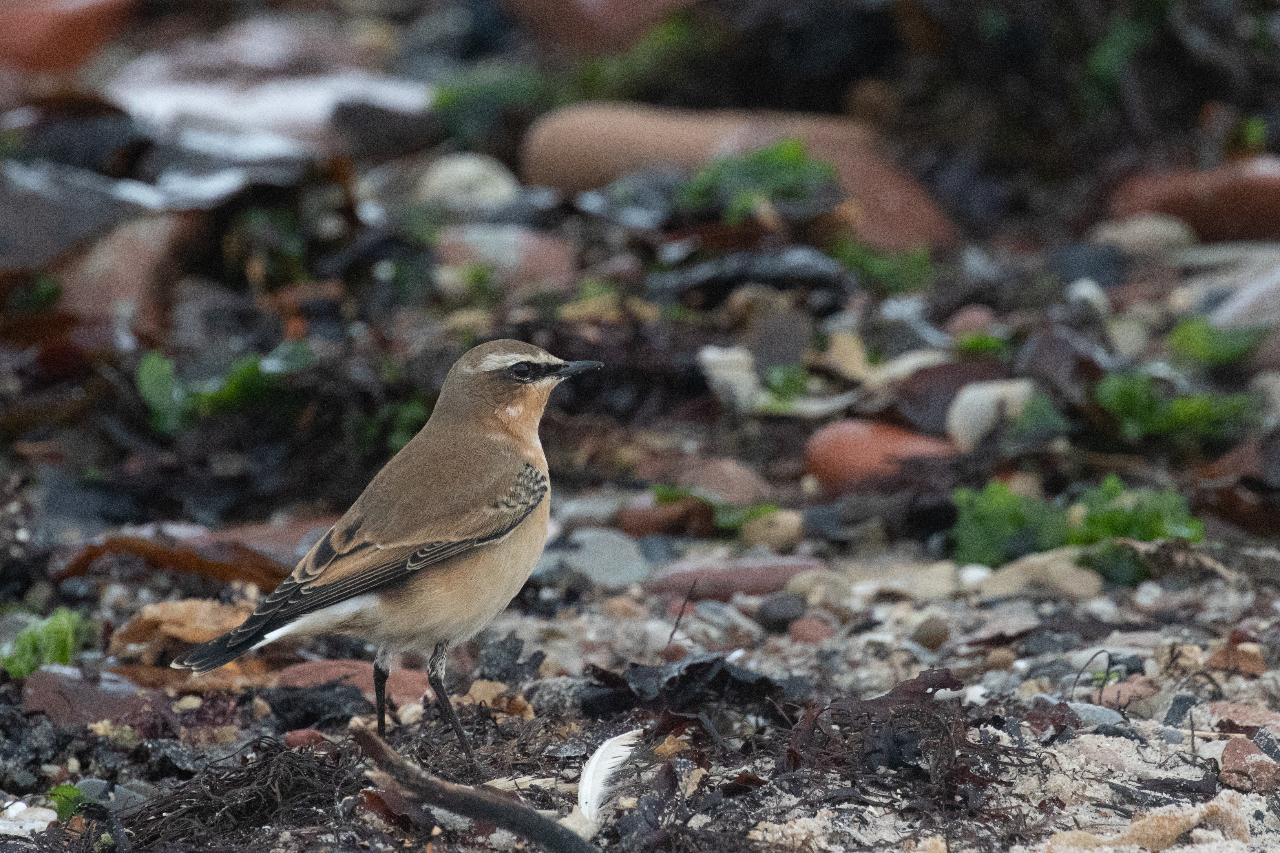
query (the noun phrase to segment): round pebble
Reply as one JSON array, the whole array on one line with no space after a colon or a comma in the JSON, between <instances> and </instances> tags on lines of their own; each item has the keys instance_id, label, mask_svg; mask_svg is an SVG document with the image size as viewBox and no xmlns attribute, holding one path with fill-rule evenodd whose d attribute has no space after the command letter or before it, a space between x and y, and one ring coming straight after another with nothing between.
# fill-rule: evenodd
<instances>
[{"instance_id":1,"label":"round pebble","mask_svg":"<svg viewBox=\"0 0 1280 853\"><path fill-rule=\"evenodd\" d=\"M913 640L930 651L937 651L947 641L949 634L949 627L946 621L936 616L930 616L918 625L912 635Z\"/></svg>"},{"instance_id":2,"label":"round pebble","mask_svg":"<svg viewBox=\"0 0 1280 853\"><path fill-rule=\"evenodd\" d=\"M779 592L766 597L755 614L756 621L769 632L776 633L786 633L790 625L803 617L807 609L807 602L805 596L792 592Z\"/></svg>"}]
</instances>

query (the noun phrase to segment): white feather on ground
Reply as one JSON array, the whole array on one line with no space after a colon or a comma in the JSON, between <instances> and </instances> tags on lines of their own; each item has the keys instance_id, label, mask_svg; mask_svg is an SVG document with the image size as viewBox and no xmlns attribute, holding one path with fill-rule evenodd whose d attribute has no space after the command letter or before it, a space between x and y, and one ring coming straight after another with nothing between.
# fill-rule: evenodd
<instances>
[{"instance_id":1,"label":"white feather on ground","mask_svg":"<svg viewBox=\"0 0 1280 853\"><path fill-rule=\"evenodd\" d=\"M578 789L578 803L571 814L562 819L561 823L582 837L589 839L598 831L601 821L601 812L612 791L610 783L613 776L632 754L642 734L642 730L633 730L605 741L586 762L581 773Z\"/></svg>"}]
</instances>

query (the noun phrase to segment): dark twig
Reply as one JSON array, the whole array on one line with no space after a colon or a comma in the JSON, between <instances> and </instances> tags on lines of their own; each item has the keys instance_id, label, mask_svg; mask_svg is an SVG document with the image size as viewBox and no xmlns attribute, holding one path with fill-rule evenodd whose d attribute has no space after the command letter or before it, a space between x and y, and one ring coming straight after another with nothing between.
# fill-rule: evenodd
<instances>
[{"instance_id":1,"label":"dark twig","mask_svg":"<svg viewBox=\"0 0 1280 853\"><path fill-rule=\"evenodd\" d=\"M362 750L380 769L366 774L378 786L399 788L409 797L462 816L490 823L542 845L555 853L600 853L597 848L567 828L510 799L491 789L458 785L439 780L410 764L367 727L354 727L353 738Z\"/></svg>"},{"instance_id":2,"label":"dark twig","mask_svg":"<svg viewBox=\"0 0 1280 853\"><path fill-rule=\"evenodd\" d=\"M665 645L670 646L680 625L689 603L698 583L696 578L691 584L682 602L681 607L669 636Z\"/></svg>"}]
</instances>

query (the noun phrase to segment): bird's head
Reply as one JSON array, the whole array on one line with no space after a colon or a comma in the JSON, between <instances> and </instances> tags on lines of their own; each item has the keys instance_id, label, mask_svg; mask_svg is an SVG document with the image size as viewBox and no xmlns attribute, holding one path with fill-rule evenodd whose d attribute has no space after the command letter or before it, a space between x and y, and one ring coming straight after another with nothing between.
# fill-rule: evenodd
<instances>
[{"instance_id":1,"label":"bird's head","mask_svg":"<svg viewBox=\"0 0 1280 853\"><path fill-rule=\"evenodd\" d=\"M468 351L452 367L443 385L437 406L483 422L493 417L515 431L536 430L551 391L562 381L578 373L601 367L598 361L564 361L533 345L513 340L505 339L482 344Z\"/></svg>"}]
</instances>

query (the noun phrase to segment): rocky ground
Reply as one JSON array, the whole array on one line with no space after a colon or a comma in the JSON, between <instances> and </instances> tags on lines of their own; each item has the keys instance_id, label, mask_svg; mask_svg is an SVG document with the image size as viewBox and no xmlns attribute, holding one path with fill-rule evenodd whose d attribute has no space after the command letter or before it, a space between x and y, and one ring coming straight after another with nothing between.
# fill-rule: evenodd
<instances>
[{"instance_id":1,"label":"rocky ground","mask_svg":"<svg viewBox=\"0 0 1280 853\"><path fill-rule=\"evenodd\" d=\"M535 575L493 626L451 654L447 686L477 752L472 766L434 707L421 656L406 655L390 679L390 746L440 780L494 789L610 850L1264 851L1280 841L1280 200L1275 103L1280 18L1241 4L1074 3L1060 9L909 2L565 3L482 1L0 4L0 850L506 850L533 844L494 822L429 808L352 740L372 720L372 648L340 636L275 646L202 677L168 667L174 657L238 624L426 420L448 366L475 342L513 336L606 368L558 390L541 428L552 471L552 535ZM573 814L598 746L638 731L596 819Z\"/></svg>"}]
</instances>

